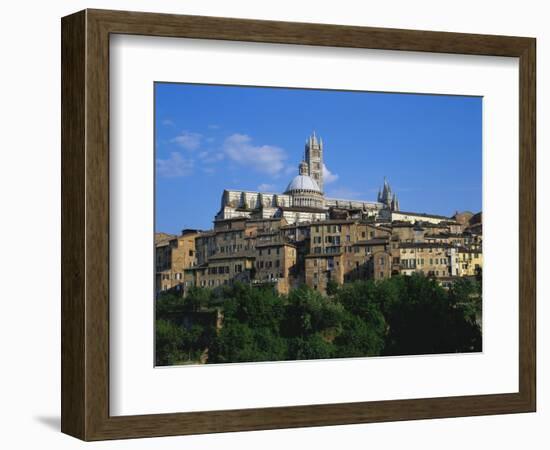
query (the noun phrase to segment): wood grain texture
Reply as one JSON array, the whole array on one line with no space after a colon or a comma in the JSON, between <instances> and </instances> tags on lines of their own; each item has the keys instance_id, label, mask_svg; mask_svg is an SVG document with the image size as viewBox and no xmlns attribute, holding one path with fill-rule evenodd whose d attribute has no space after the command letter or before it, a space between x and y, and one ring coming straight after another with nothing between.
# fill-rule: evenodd
<instances>
[{"instance_id":1,"label":"wood grain texture","mask_svg":"<svg viewBox=\"0 0 550 450\"><path fill-rule=\"evenodd\" d=\"M85 316L84 312L85 292L85 251L84 247L85 227L85 210L84 206L85 186L85 42L85 12L80 12L62 19L62 47L61 51L62 65L62 123L61 136L62 150L61 171L62 177L61 184L62 202L61 206L62 258L62 276L61 280L62 294L61 311L62 315L61 342L62 361L61 380L62 385L61 426L62 431L79 437L84 436L85 428L83 412L86 408L85 397Z\"/></svg>"},{"instance_id":2,"label":"wood grain texture","mask_svg":"<svg viewBox=\"0 0 550 450\"><path fill-rule=\"evenodd\" d=\"M62 431L85 440L111 439L359 423L535 411L536 402L535 289L536 272L535 185L535 40L531 38L511 37L264 21L114 11L88 10L63 18L62 26L62 360ZM109 35L114 33L272 43L520 57L520 238L519 285L520 314L519 392L505 394L268 408L224 411L109 417Z\"/></svg>"}]
</instances>

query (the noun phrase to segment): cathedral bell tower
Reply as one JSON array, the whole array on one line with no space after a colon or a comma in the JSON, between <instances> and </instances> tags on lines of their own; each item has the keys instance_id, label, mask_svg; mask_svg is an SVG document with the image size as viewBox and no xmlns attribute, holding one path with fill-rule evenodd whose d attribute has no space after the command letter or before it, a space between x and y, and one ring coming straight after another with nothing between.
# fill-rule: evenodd
<instances>
[{"instance_id":1,"label":"cathedral bell tower","mask_svg":"<svg viewBox=\"0 0 550 450\"><path fill-rule=\"evenodd\" d=\"M313 134L306 140L305 149L305 162L307 163L309 174L317 183L322 193L323 191L323 144L322 140L317 138L317 137L314 131Z\"/></svg>"}]
</instances>

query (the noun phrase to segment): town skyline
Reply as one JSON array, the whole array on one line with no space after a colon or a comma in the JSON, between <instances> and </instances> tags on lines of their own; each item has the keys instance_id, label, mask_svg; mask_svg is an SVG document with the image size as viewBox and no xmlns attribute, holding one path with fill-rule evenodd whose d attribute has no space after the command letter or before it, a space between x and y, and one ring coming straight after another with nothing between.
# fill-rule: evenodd
<instances>
[{"instance_id":1,"label":"town skyline","mask_svg":"<svg viewBox=\"0 0 550 450\"><path fill-rule=\"evenodd\" d=\"M297 173L297 166L304 153L304 140L314 131L323 139L325 150L324 192L327 198L376 201L378 191L386 176L399 198L402 210L450 216L456 211L468 210L474 213L482 209L481 186L481 98L448 96L237 87L156 83L156 101L156 231L178 233L185 228L209 229L219 206L223 189L238 188L243 190L283 193L288 183ZM233 112L219 111L229 105L233 106Z\"/></svg>"}]
</instances>

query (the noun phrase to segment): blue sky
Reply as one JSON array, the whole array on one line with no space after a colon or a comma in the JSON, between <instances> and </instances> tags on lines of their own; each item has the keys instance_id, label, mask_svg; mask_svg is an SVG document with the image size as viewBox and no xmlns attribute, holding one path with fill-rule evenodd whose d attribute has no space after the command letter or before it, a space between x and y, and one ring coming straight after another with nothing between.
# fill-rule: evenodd
<instances>
[{"instance_id":1,"label":"blue sky","mask_svg":"<svg viewBox=\"0 0 550 450\"><path fill-rule=\"evenodd\" d=\"M482 98L473 97L268 88L161 83L155 84L156 157L156 230L177 233L184 228L211 228L214 215L219 210L223 188L282 192L297 171L306 139L314 130L324 140L325 161L328 171L325 181L325 192L328 197L374 200L385 175L398 196L402 210L450 215L457 210L480 211L482 198Z\"/></svg>"}]
</instances>

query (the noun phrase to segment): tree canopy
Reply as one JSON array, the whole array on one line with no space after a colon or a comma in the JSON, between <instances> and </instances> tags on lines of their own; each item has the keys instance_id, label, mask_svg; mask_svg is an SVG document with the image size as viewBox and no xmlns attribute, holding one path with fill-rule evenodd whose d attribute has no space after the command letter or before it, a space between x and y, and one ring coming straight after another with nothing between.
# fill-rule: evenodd
<instances>
[{"instance_id":1,"label":"tree canopy","mask_svg":"<svg viewBox=\"0 0 550 450\"><path fill-rule=\"evenodd\" d=\"M195 288L184 298L171 294L160 295L156 303L156 359L158 365L167 365L198 362L207 354L206 363L220 363L404 355L481 351L481 330L479 325L481 312L481 281L459 280L449 289L444 289L434 280L421 275L394 277L379 281L358 281L339 286L332 286L327 297L305 286L292 290L288 296L279 295L272 288L252 286L238 283L215 290ZM215 316L219 310L223 316L221 327L217 326Z\"/></svg>"}]
</instances>

